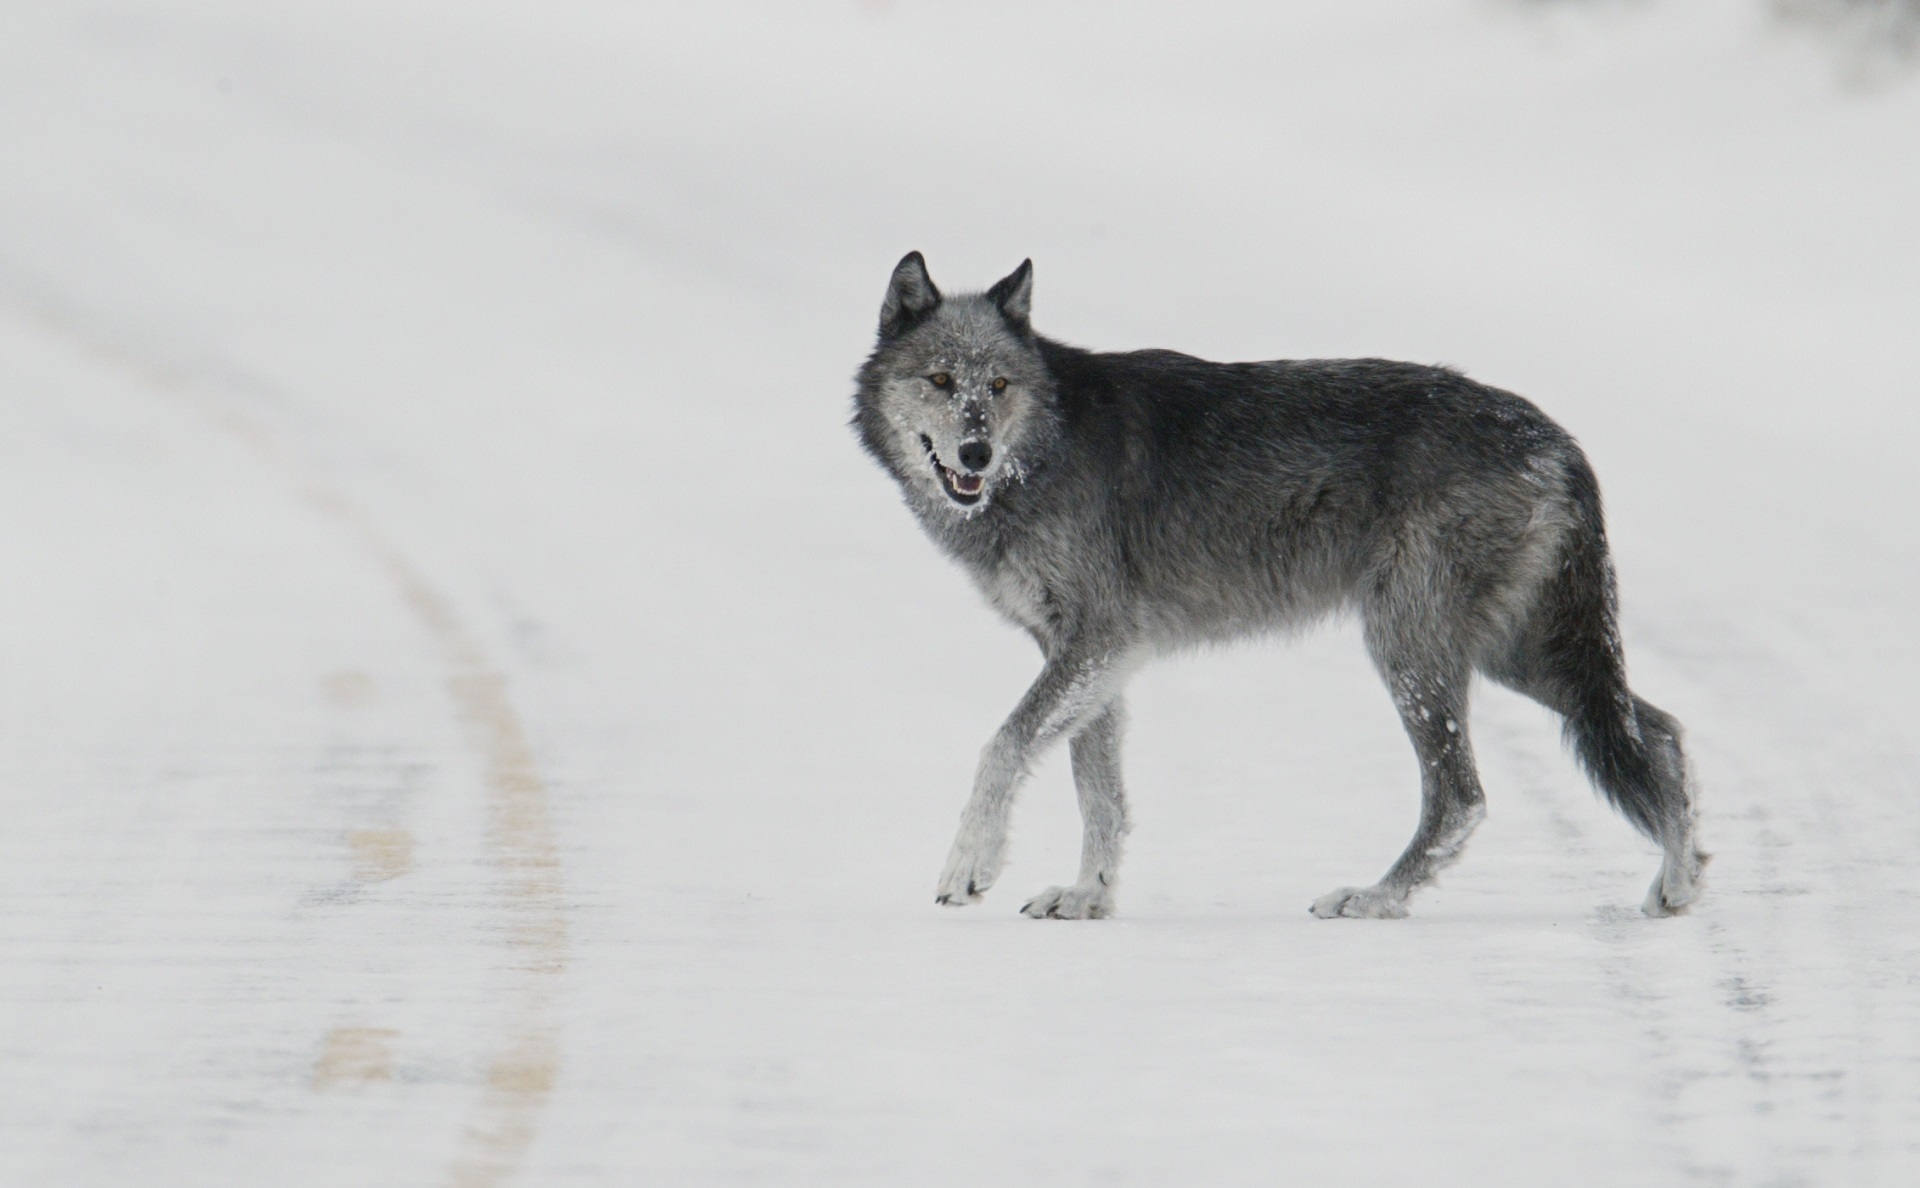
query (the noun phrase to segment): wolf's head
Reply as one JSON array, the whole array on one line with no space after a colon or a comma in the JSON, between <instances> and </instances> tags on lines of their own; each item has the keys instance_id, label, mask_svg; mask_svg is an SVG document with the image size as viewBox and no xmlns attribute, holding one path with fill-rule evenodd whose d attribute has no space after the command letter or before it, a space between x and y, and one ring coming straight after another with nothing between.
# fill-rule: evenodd
<instances>
[{"instance_id":1,"label":"wolf's head","mask_svg":"<svg viewBox=\"0 0 1920 1188\"><path fill-rule=\"evenodd\" d=\"M943 296L933 283L920 252L912 252L896 265L882 306L877 346L860 373L855 424L867 449L899 480L911 498L969 516L983 512L1004 484L1020 481L1054 430L1053 386L1029 325L1032 267L1028 260L985 293Z\"/></svg>"}]
</instances>

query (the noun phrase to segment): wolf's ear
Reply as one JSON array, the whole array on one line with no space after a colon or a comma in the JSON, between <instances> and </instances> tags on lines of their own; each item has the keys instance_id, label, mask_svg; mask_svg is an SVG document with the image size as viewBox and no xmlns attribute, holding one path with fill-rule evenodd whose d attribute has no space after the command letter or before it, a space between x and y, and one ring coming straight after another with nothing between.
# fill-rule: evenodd
<instances>
[{"instance_id":1,"label":"wolf's ear","mask_svg":"<svg viewBox=\"0 0 1920 1188\"><path fill-rule=\"evenodd\" d=\"M986 294L1000 309L1005 317L1018 329L1024 331L1029 329L1032 286L1032 262L1027 258L1012 273L998 282Z\"/></svg>"},{"instance_id":2,"label":"wolf's ear","mask_svg":"<svg viewBox=\"0 0 1920 1188\"><path fill-rule=\"evenodd\" d=\"M894 337L940 304L942 297L929 275L921 252L914 251L907 254L894 269L882 308L880 320L880 332L883 337Z\"/></svg>"}]
</instances>

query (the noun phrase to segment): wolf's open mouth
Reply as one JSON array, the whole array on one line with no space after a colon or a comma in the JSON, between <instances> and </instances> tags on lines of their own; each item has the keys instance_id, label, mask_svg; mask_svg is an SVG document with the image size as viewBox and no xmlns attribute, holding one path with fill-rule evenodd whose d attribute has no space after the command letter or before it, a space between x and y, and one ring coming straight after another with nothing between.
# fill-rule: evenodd
<instances>
[{"instance_id":1,"label":"wolf's open mouth","mask_svg":"<svg viewBox=\"0 0 1920 1188\"><path fill-rule=\"evenodd\" d=\"M924 451L933 463L948 496L955 502L963 506L970 506L978 502L983 494L985 482L984 476L976 474L962 474L946 467L934 450L931 439L925 435L921 435L920 442Z\"/></svg>"}]
</instances>

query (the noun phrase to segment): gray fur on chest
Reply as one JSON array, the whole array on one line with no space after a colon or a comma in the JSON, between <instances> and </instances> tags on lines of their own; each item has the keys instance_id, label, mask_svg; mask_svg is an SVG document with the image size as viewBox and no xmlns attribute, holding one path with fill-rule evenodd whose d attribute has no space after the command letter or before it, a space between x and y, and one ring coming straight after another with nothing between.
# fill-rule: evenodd
<instances>
[{"instance_id":1,"label":"gray fur on chest","mask_svg":"<svg viewBox=\"0 0 1920 1188\"><path fill-rule=\"evenodd\" d=\"M1031 631L1050 633L1053 624L1050 610L1055 604L1054 596L1037 574L1024 565L1009 563L976 577L982 592L992 607L1009 620Z\"/></svg>"},{"instance_id":2,"label":"gray fur on chest","mask_svg":"<svg viewBox=\"0 0 1920 1188\"><path fill-rule=\"evenodd\" d=\"M1006 619L1028 631L1044 646L1083 627L1089 617L1110 618L1111 606L1090 604L1082 591L1100 584L1088 557L1073 540L1056 539L1060 534L1046 533L1005 546L991 559L979 559L968 565L972 579L990 605Z\"/></svg>"}]
</instances>

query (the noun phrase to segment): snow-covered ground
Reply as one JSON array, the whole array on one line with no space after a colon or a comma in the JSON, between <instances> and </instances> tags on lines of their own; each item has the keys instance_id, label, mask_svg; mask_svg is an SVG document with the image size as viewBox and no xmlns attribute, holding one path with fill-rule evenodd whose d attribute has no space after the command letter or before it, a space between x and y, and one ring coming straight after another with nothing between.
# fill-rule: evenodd
<instances>
[{"instance_id":1,"label":"snow-covered ground","mask_svg":"<svg viewBox=\"0 0 1920 1188\"><path fill-rule=\"evenodd\" d=\"M1920 553L1910 469L1920 409L1920 77L1853 87L1832 46L1736 0L1627 3L578 5L16 3L0 11L0 1184L1567 1184L1910 1185L1920 1173ZM1219 358L1373 354L1449 363L1532 397L1586 442L1609 494L1635 685L1688 724L1704 796L1711 893L1692 917L1650 922L1635 910L1658 858L1591 796L1541 710L1484 689L1474 721L1492 815L1461 864L1399 923L1311 920L1316 894L1379 875L1412 831L1415 763L1351 628L1153 667L1136 681L1128 763L1136 820L1118 920L1039 925L1014 914L1024 895L1073 872L1079 838L1064 761L1050 762L1022 799L1011 868L984 905L950 912L930 897L977 752L1037 663L931 549L843 425L889 267L914 247L949 288L985 284L1031 254L1042 330L1093 347L1169 346Z\"/></svg>"}]
</instances>

